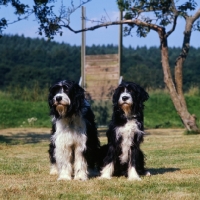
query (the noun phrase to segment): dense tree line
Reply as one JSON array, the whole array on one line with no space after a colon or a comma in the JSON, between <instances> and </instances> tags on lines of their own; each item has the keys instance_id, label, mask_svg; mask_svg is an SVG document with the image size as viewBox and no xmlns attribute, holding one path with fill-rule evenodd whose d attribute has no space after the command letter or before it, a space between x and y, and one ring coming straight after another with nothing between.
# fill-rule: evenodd
<instances>
[{"instance_id":1,"label":"dense tree line","mask_svg":"<svg viewBox=\"0 0 200 200\"><path fill-rule=\"evenodd\" d=\"M31 87L36 83L38 83L40 87L46 87L59 80L64 79L69 79L78 81L80 77L81 61L81 50L80 46L72 46L68 44L46 41L42 39L36 39L26 38L23 36L18 36L4 35L0 40L0 88L4 89L9 86L13 86L24 87L24 85ZM123 53L121 75L127 80L131 80L136 82L147 88L164 88L163 73L161 63L160 51L158 47L153 47L149 48L145 47L132 48L131 46L127 48L123 48ZM185 63L183 71L183 76L184 90L186 90L192 86L200 87L200 48L191 48L189 55ZM118 49L115 45L93 45L86 48L86 54L88 55L117 53ZM181 48L169 48L169 56L171 67L174 61L179 54Z\"/></svg>"}]
</instances>

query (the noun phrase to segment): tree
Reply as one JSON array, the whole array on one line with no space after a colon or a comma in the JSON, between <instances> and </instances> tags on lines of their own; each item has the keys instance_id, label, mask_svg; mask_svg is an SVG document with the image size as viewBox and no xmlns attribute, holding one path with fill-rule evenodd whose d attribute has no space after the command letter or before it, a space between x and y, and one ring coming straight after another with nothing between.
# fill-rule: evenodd
<instances>
[{"instance_id":1,"label":"tree","mask_svg":"<svg viewBox=\"0 0 200 200\"><path fill-rule=\"evenodd\" d=\"M120 24L127 24L124 30L125 35L130 35L133 28L136 28L137 35L141 37L145 37L151 30L156 31L160 39L160 45L161 53L162 65L164 76L164 81L169 91L171 99L185 127L189 131L197 131L198 129L196 122L196 117L194 114L190 114L187 107L183 92L183 83L182 74L183 65L188 54L190 46L190 41L192 30L196 30L200 31L200 9L196 9L198 4L193 0L185 1L180 4L178 0L175 4L175 0L157 0L159 1L151 0L124 0L118 0L117 2L120 9L125 11L124 20L120 21L105 23L91 27L81 31L94 30L101 27L106 26ZM182 50L176 60L175 65L175 76L174 81L171 72L168 56L168 37L172 34L176 27L178 17L181 17L185 19L185 29L183 39ZM80 31L75 31L67 25L65 26L75 33ZM166 27L171 25L171 29L166 32ZM191 11L195 11L193 15L191 15Z\"/></svg>"},{"instance_id":2,"label":"tree","mask_svg":"<svg viewBox=\"0 0 200 200\"><path fill-rule=\"evenodd\" d=\"M61 5L60 10L57 14L53 6L57 3L57 0L34 0L31 2L25 4L21 2L23 0L0 0L0 8L3 6L7 6L11 5L15 10L14 14L18 17L15 21L9 22L5 17L1 18L0 19L0 37L2 37L3 31L9 25L28 18L32 15L35 15L35 17L39 25L38 32L39 35L45 34L45 36L49 39L53 39L53 37L57 34L63 35L62 34L62 22L64 22L69 25L70 23L70 15L74 12L79 8L90 1L92 0L80 0L78 5L76 6L74 5L74 1L72 0L70 5L66 7L63 3L63 0L61 0Z\"/></svg>"},{"instance_id":3,"label":"tree","mask_svg":"<svg viewBox=\"0 0 200 200\"><path fill-rule=\"evenodd\" d=\"M122 24L126 25L124 28L124 35L130 35L132 30L136 28L137 35L144 38L150 31L154 31L157 33L160 40L160 45L162 65L164 76L164 81L168 89L175 108L185 127L189 131L197 131L196 118L194 114L190 114L187 108L183 92L183 83L182 76L184 63L189 51L191 34L194 29L200 31L200 8L197 9L197 3L193 0L176 1L172 0L117 0L117 2L119 9L124 11L123 21L116 21L106 22L103 20L98 21L97 25L81 30L74 30L70 25L70 15L80 6L90 1L91 0L81 1L79 6L75 8L72 1L71 8L66 9L62 6L59 14L57 16L53 11L53 6L48 6L48 2L53 4L54 0L35 0L35 5L32 11L36 16L40 25L39 30L39 34L45 33L45 37L51 38L58 33L62 34L62 28L66 28L75 33L80 33L78 32L93 30L103 27ZM173 79L168 58L168 38L174 31L176 29L177 21L181 16L185 21L185 30L183 36L182 50L177 58L175 62L175 75ZM23 5L19 3L19 0L11 1L17 3L13 5L17 10L16 14L24 13L29 14L31 12L27 10L27 5ZM4 18L0 22L0 32L8 24ZM7 0L0 0L1 4L7 2L12 2Z\"/></svg>"},{"instance_id":4,"label":"tree","mask_svg":"<svg viewBox=\"0 0 200 200\"><path fill-rule=\"evenodd\" d=\"M189 51L189 47L192 29L200 30L200 21L196 21L200 18L200 9L196 10L194 15L190 16L188 11L194 11L197 5L196 2L192 0L186 1L182 4L176 5L173 0L147 1L148 0L139 1L135 0L133 4L128 1L123 2L118 0L118 5L126 10L125 19L135 21L134 25L131 25L125 29L126 33L129 34L134 26L137 25L137 33L141 36L145 36L151 29L157 32L160 39L160 43L162 63L163 70L164 76L164 81L169 91L170 96L177 111L184 125L188 131L197 131L196 119L195 115L189 113L187 107L184 96L182 85L183 87L182 71L185 60ZM185 28L182 47L182 50L175 63L175 77L173 81L171 73L168 57L168 47L167 40L171 33L175 30L178 17L183 17L185 20ZM140 18L142 12L146 14L150 12L154 13L153 14L157 23L155 23L153 19L147 16L147 17ZM170 24L172 24L171 30L167 31L165 27Z\"/></svg>"}]
</instances>

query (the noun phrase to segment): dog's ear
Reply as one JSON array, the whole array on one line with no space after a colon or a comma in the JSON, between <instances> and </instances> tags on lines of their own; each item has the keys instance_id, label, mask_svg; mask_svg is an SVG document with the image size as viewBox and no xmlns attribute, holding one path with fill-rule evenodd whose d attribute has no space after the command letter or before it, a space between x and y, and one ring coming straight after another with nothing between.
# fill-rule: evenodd
<instances>
[{"instance_id":1,"label":"dog's ear","mask_svg":"<svg viewBox=\"0 0 200 200\"><path fill-rule=\"evenodd\" d=\"M149 96L147 92L140 86L134 83L130 83L128 84L129 90L129 92L130 90L132 94L131 94L133 98L134 102L136 102L140 104L143 104L147 99L148 101Z\"/></svg>"},{"instance_id":2,"label":"dog's ear","mask_svg":"<svg viewBox=\"0 0 200 200\"><path fill-rule=\"evenodd\" d=\"M62 85L61 82L58 82L58 83L54 85L49 88L49 94L48 99L49 107L51 108L53 105L53 99L55 95L60 89Z\"/></svg>"},{"instance_id":3,"label":"dog's ear","mask_svg":"<svg viewBox=\"0 0 200 200\"><path fill-rule=\"evenodd\" d=\"M149 96L147 92L141 87L139 85L138 92L138 100L142 103L148 100Z\"/></svg>"},{"instance_id":4,"label":"dog's ear","mask_svg":"<svg viewBox=\"0 0 200 200\"><path fill-rule=\"evenodd\" d=\"M53 103L53 97L54 97L52 92L52 88L54 87L50 87L49 89L48 102L50 109L52 107Z\"/></svg>"},{"instance_id":5,"label":"dog's ear","mask_svg":"<svg viewBox=\"0 0 200 200\"><path fill-rule=\"evenodd\" d=\"M118 102L121 92L123 88L124 87L120 86L116 88L114 92L112 100L114 107L118 106Z\"/></svg>"},{"instance_id":6,"label":"dog's ear","mask_svg":"<svg viewBox=\"0 0 200 200\"><path fill-rule=\"evenodd\" d=\"M53 103L54 94L55 96L54 92L56 87L56 85L54 85L49 88L48 102L50 110L50 113L49 114L56 117L57 119L59 116L59 115L57 111L56 111L54 106L53 105L54 101Z\"/></svg>"},{"instance_id":7,"label":"dog's ear","mask_svg":"<svg viewBox=\"0 0 200 200\"><path fill-rule=\"evenodd\" d=\"M71 105L70 106L69 111L70 113L73 109L73 112L76 112L80 110L85 98L84 89L81 87L76 83L75 83L70 87L69 92L69 97L71 101Z\"/></svg>"}]
</instances>

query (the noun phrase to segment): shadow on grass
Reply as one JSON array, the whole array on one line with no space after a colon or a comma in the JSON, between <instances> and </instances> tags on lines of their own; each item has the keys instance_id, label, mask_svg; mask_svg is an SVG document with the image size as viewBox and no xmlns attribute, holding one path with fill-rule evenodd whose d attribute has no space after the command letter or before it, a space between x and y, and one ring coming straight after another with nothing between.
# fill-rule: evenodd
<instances>
[{"instance_id":1,"label":"shadow on grass","mask_svg":"<svg viewBox=\"0 0 200 200\"><path fill-rule=\"evenodd\" d=\"M26 134L22 133L12 134L8 136L0 135L0 144L14 145L23 144L29 144L33 143L34 145L34 143L47 142L50 140L50 134L40 134L32 132Z\"/></svg>"},{"instance_id":2,"label":"shadow on grass","mask_svg":"<svg viewBox=\"0 0 200 200\"><path fill-rule=\"evenodd\" d=\"M181 169L179 168L151 168L147 170L150 171L151 175L165 174L165 173L178 171Z\"/></svg>"}]
</instances>

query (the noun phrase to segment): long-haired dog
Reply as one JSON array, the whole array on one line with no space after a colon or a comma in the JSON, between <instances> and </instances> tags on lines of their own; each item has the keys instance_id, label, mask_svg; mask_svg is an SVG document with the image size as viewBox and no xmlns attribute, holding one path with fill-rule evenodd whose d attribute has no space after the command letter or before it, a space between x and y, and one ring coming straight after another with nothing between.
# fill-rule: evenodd
<instances>
[{"instance_id":1,"label":"long-haired dog","mask_svg":"<svg viewBox=\"0 0 200 200\"><path fill-rule=\"evenodd\" d=\"M143 122L143 111L144 107L143 102L147 100L149 96L147 92L143 88L136 84L132 82L122 82L115 91L113 97L113 113L111 122L108 130L106 134L108 140L108 144L101 148L107 151L106 156L104 159L103 167L101 173L101 178L105 178L110 179L112 175L123 175L127 176L129 180L140 180L139 174L145 174L145 160L144 155L140 147L141 142L143 142L144 131Z\"/></svg>"},{"instance_id":2,"label":"long-haired dog","mask_svg":"<svg viewBox=\"0 0 200 200\"><path fill-rule=\"evenodd\" d=\"M58 180L70 180L74 177L75 180L88 180L88 170L89 168L93 169L97 166L97 162L100 144L96 127L94 115L91 109L89 104L85 98L84 89L76 83L72 81L68 81L64 80L59 82L52 86L49 90L49 98L48 100L50 109L50 113L52 117L52 130L51 141L49 147L49 154L51 165L50 174L58 174Z\"/></svg>"}]
</instances>

